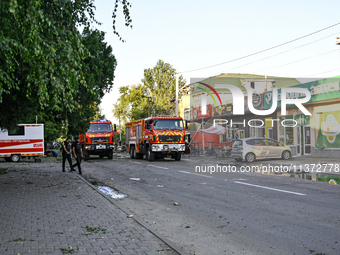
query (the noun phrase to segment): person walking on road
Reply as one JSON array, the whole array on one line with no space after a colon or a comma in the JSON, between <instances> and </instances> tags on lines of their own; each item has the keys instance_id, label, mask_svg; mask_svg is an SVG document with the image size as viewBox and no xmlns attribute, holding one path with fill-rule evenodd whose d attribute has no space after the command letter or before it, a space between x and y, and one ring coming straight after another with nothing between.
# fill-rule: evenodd
<instances>
[{"instance_id":1,"label":"person walking on road","mask_svg":"<svg viewBox=\"0 0 340 255\"><path fill-rule=\"evenodd\" d=\"M62 172L65 172L65 165L66 159L68 160L70 167L70 171L74 171L72 163L71 152L71 138L69 135L66 140L67 141L64 141L62 148L62 155L63 159L62 164Z\"/></svg>"},{"instance_id":2,"label":"person walking on road","mask_svg":"<svg viewBox=\"0 0 340 255\"><path fill-rule=\"evenodd\" d=\"M79 174L82 174L81 169L81 162L83 155L81 144L79 138L79 136L75 137L75 142L73 142L72 146L73 154L77 163L75 164L73 164L73 169L76 166L78 166Z\"/></svg>"}]
</instances>

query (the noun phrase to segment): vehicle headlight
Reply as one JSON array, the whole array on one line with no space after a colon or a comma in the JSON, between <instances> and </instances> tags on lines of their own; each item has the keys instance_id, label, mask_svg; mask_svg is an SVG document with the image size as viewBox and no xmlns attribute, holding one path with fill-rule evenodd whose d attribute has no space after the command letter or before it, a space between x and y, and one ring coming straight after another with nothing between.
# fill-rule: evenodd
<instances>
[{"instance_id":1,"label":"vehicle headlight","mask_svg":"<svg viewBox=\"0 0 340 255\"><path fill-rule=\"evenodd\" d=\"M166 150L170 149L169 148L169 146L167 145L163 145L163 149Z\"/></svg>"},{"instance_id":2,"label":"vehicle headlight","mask_svg":"<svg viewBox=\"0 0 340 255\"><path fill-rule=\"evenodd\" d=\"M185 144L181 144L180 147L180 149L185 150Z\"/></svg>"},{"instance_id":3,"label":"vehicle headlight","mask_svg":"<svg viewBox=\"0 0 340 255\"><path fill-rule=\"evenodd\" d=\"M157 145L152 145L152 149L154 150L159 149L159 146Z\"/></svg>"}]
</instances>

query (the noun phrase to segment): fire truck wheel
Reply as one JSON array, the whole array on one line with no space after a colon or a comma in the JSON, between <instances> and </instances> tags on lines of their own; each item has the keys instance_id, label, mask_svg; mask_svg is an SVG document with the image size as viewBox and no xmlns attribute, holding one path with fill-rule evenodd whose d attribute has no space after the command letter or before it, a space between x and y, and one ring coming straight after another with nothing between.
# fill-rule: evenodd
<instances>
[{"instance_id":1,"label":"fire truck wheel","mask_svg":"<svg viewBox=\"0 0 340 255\"><path fill-rule=\"evenodd\" d=\"M134 146L131 146L130 151L130 158L133 159L134 159L134 150L135 150Z\"/></svg>"},{"instance_id":2,"label":"fire truck wheel","mask_svg":"<svg viewBox=\"0 0 340 255\"><path fill-rule=\"evenodd\" d=\"M10 157L10 160L13 162L18 162L20 159L20 155L14 154L13 153Z\"/></svg>"},{"instance_id":3,"label":"fire truck wheel","mask_svg":"<svg viewBox=\"0 0 340 255\"><path fill-rule=\"evenodd\" d=\"M155 157L151 150L151 147L148 147L147 153L146 156L148 161L153 161Z\"/></svg>"},{"instance_id":4,"label":"fire truck wheel","mask_svg":"<svg viewBox=\"0 0 340 255\"><path fill-rule=\"evenodd\" d=\"M181 159L181 154L182 153L178 152L175 157L176 162L177 161L180 161Z\"/></svg>"},{"instance_id":5,"label":"fire truck wheel","mask_svg":"<svg viewBox=\"0 0 340 255\"><path fill-rule=\"evenodd\" d=\"M113 159L113 151L109 151L108 154L108 159Z\"/></svg>"}]
</instances>

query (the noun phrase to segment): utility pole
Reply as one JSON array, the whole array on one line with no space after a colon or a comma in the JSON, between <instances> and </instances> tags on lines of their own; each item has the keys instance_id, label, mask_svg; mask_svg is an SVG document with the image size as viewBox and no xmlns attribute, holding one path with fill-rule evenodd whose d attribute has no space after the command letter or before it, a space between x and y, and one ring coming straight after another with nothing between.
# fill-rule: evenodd
<instances>
[{"instance_id":1,"label":"utility pole","mask_svg":"<svg viewBox=\"0 0 340 255\"><path fill-rule=\"evenodd\" d=\"M142 98L147 98L148 106L148 117L150 117L150 102L152 98L153 100L153 97L148 96L144 96L143 94Z\"/></svg>"},{"instance_id":2,"label":"utility pole","mask_svg":"<svg viewBox=\"0 0 340 255\"><path fill-rule=\"evenodd\" d=\"M336 37L336 45L340 45L340 37Z\"/></svg>"},{"instance_id":3,"label":"utility pole","mask_svg":"<svg viewBox=\"0 0 340 255\"><path fill-rule=\"evenodd\" d=\"M121 127L120 114L120 108L119 111L119 129L120 133L119 131L120 135L120 141L122 141L121 132Z\"/></svg>"},{"instance_id":4,"label":"utility pole","mask_svg":"<svg viewBox=\"0 0 340 255\"><path fill-rule=\"evenodd\" d=\"M148 98L148 117L150 117L150 99L151 99L148 95L147 100Z\"/></svg>"},{"instance_id":5,"label":"utility pole","mask_svg":"<svg viewBox=\"0 0 340 255\"><path fill-rule=\"evenodd\" d=\"M178 78L179 72L178 74L178 69L176 69L176 116L179 116L178 111L178 97L179 87L178 83L179 77Z\"/></svg>"}]
</instances>

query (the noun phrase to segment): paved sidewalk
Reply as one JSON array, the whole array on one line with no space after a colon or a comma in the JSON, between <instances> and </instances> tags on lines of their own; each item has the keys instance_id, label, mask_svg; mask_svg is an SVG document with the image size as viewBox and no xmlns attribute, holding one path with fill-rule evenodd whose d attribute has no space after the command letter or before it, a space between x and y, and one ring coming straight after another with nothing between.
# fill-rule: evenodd
<instances>
[{"instance_id":1,"label":"paved sidewalk","mask_svg":"<svg viewBox=\"0 0 340 255\"><path fill-rule=\"evenodd\" d=\"M17 255L28 254L121 254L125 255L134 254L180 254L171 247L163 241L163 237L154 235L148 230L148 226L142 226L136 219L127 217L128 212L121 209L97 191L83 179L75 173L68 172L62 173L60 165L46 163L42 164L36 163L10 163L0 162L0 168L8 168L7 173L0 175L0 255L13 254Z\"/></svg>"}]
</instances>

